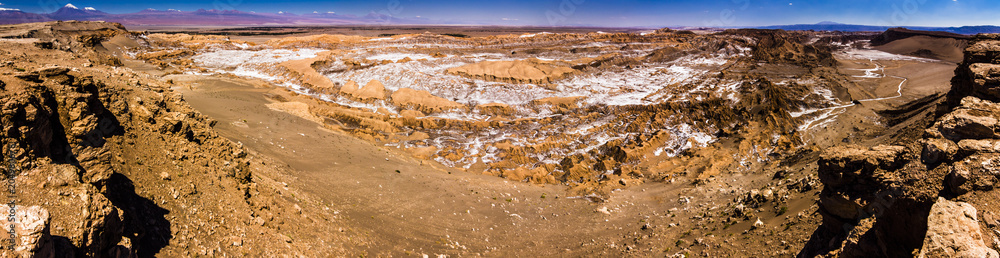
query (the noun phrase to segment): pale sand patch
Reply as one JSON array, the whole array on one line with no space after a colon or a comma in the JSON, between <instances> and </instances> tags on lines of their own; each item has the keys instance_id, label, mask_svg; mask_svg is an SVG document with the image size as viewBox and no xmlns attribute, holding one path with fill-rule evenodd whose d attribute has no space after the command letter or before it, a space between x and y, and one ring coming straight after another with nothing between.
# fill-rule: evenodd
<instances>
[{"instance_id":1,"label":"pale sand patch","mask_svg":"<svg viewBox=\"0 0 1000 258\"><path fill-rule=\"evenodd\" d=\"M281 102L277 103L270 103L265 105L272 110L278 111L285 112L299 117L307 120L322 124L323 123L323 119L319 117L312 114L309 110L308 104L300 102Z\"/></svg>"}]
</instances>

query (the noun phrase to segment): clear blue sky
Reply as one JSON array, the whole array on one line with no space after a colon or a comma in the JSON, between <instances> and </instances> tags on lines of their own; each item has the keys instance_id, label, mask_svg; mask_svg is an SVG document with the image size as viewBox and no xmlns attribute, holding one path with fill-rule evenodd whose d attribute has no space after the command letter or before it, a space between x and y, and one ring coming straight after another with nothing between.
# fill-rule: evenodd
<instances>
[{"instance_id":1,"label":"clear blue sky","mask_svg":"<svg viewBox=\"0 0 1000 258\"><path fill-rule=\"evenodd\" d=\"M509 25L590 25L613 26L673 26L677 25L698 26L714 25L721 26L752 26L815 23L823 21L872 25L911 26L1000 25L1000 4L994 0L820 0L816 1L734 0L528 0L382 0L360 1L276 0L181 0L148 2L144 1L77 0L31 0L9 1L0 0L3 8L16 8L29 12L49 12L70 2L79 8L92 7L110 13L136 12L146 8L190 10L203 9L234 9L242 11L271 12L285 11L299 14L317 12L364 15L374 11L401 17L420 17L444 21Z\"/></svg>"}]
</instances>

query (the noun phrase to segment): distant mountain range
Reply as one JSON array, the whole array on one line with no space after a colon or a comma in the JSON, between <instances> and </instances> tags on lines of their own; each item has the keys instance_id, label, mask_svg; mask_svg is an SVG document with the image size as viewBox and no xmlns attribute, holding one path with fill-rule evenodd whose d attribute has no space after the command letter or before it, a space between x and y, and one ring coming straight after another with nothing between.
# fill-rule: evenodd
<instances>
[{"instance_id":1,"label":"distant mountain range","mask_svg":"<svg viewBox=\"0 0 1000 258\"><path fill-rule=\"evenodd\" d=\"M418 18L401 18L373 12L365 16L343 15L332 13L315 13L299 15L284 12L272 13L264 13L246 12L235 10L208 10L200 9L195 11L163 10L148 9L134 13L116 14L106 13L90 7L78 8L70 3L54 12L46 14L24 12L18 9L0 8L0 24L10 24L64 20L119 22L125 25L290 25L331 24L431 24L433 20Z\"/></svg>"},{"instance_id":2,"label":"distant mountain range","mask_svg":"<svg viewBox=\"0 0 1000 258\"><path fill-rule=\"evenodd\" d=\"M126 25L217 25L226 26L249 25L338 25L361 24L450 24L445 22L423 18L404 18L373 12L363 16L335 14L331 12L323 13L317 12L299 15L285 12L271 13L259 13L234 10L208 10L200 9L195 11L163 10L147 9L135 13L115 14L108 13L89 7L79 8L71 4L67 5L51 13L29 13L16 9L0 8L0 24L11 24L63 20L96 21L117 22ZM773 26L743 27L749 28L795 30L814 30L855 32L860 31L885 31L895 26L852 25L826 21L814 24L780 25ZM1000 26L964 26L962 27L905 27L912 30L939 31L968 35L982 33L1000 33Z\"/></svg>"},{"instance_id":3,"label":"distant mountain range","mask_svg":"<svg viewBox=\"0 0 1000 258\"><path fill-rule=\"evenodd\" d=\"M852 32L865 31L885 31L894 27L904 27L911 30L948 32L957 34L970 35L982 33L1000 33L1000 26L989 26L991 25L977 26L947 27L900 26L882 26L860 25L845 24L827 21L814 24L780 25L771 26L749 27L747 28L771 29L794 30L838 31Z\"/></svg>"}]
</instances>

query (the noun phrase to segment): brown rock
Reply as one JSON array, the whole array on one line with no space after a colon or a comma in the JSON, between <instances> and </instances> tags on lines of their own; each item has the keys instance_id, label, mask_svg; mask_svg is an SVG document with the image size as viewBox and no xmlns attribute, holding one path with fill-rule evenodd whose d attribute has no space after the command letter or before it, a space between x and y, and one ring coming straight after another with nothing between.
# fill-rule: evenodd
<instances>
[{"instance_id":1,"label":"brown rock","mask_svg":"<svg viewBox=\"0 0 1000 258\"><path fill-rule=\"evenodd\" d=\"M933 165L949 160L957 153L957 149L954 143L949 140L941 138L934 138L925 141L923 150L921 154L921 159L924 164Z\"/></svg>"},{"instance_id":2,"label":"brown rock","mask_svg":"<svg viewBox=\"0 0 1000 258\"><path fill-rule=\"evenodd\" d=\"M959 109L944 116L935 126L942 135L952 141L959 141L963 139L981 139L998 138L993 129L998 123L998 119L988 116L980 116L972 113L966 109Z\"/></svg>"},{"instance_id":3,"label":"brown rock","mask_svg":"<svg viewBox=\"0 0 1000 258\"><path fill-rule=\"evenodd\" d=\"M13 252L22 257L51 257L54 253L54 246L51 241L51 236L49 232L49 224L50 220L49 213L46 209L38 206L16 206L14 213L15 222L13 227L16 238L16 243ZM0 234L0 239L6 245L10 235L7 232L11 227L7 214L11 210L10 206L4 204L0 204L0 209L5 215L0 217L0 226L3 230L3 234Z\"/></svg>"},{"instance_id":4,"label":"brown rock","mask_svg":"<svg viewBox=\"0 0 1000 258\"><path fill-rule=\"evenodd\" d=\"M972 174L966 166L955 166L947 176L945 180L945 184L947 185L951 192L960 195L967 193L972 190L971 186L968 182L972 180Z\"/></svg>"},{"instance_id":5,"label":"brown rock","mask_svg":"<svg viewBox=\"0 0 1000 258\"><path fill-rule=\"evenodd\" d=\"M415 132L408 136L403 140L408 141L415 141L424 140L430 138L430 136L426 133L418 131Z\"/></svg>"},{"instance_id":6,"label":"brown rock","mask_svg":"<svg viewBox=\"0 0 1000 258\"><path fill-rule=\"evenodd\" d=\"M998 217L993 213L989 211L987 211L983 213L983 221L988 227L993 228L1000 226L1000 221L997 220Z\"/></svg>"},{"instance_id":7,"label":"brown rock","mask_svg":"<svg viewBox=\"0 0 1000 258\"><path fill-rule=\"evenodd\" d=\"M885 171L894 171L902 167L907 160L903 158L907 151L905 147L899 146L889 146L882 145L866 149L858 147L844 147L840 146L832 148L823 153L820 163L819 176L821 181L827 186L836 187L849 183L857 181L861 176L870 177L876 170Z\"/></svg>"},{"instance_id":8,"label":"brown rock","mask_svg":"<svg viewBox=\"0 0 1000 258\"><path fill-rule=\"evenodd\" d=\"M391 102L395 105L403 108L419 110L424 113L432 113L465 108L465 106L459 103L435 96L428 91L409 89L411 88L402 88L391 94Z\"/></svg>"},{"instance_id":9,"label":"brown rock","mask_svg":"<svg viewBox=\"0 0 1000 258\"><path fill-rule=\"evenodd\" d=\"M918 257L988 257L993 258L1000 257L996 251L989 248L986 244L978 222L976 209L970 204L959 202L953 202L939 197L938 201L933 205L928 220L928 227L923 246Z\"/></svg>"},{"instance_id":10,"label":"brown rock","mask_svg":"<svg viewBox=\"0 0 1000 258\"><path fill-rule=\"evenodd\" d=\"M578 102L586 98L582 96L578 96L574 97L553 97L537 99L530 102L534 105L550 105L553 111L557 111L561 110L563 111L578 108Z\"/></svg>"},{"instance_id":11,"label":"brown rock","mask_svg":"<svg viewBox=\"0 0 1000 258\"><path fill-rule=\"evenodd\" d=\"M507 116L512 115L516 110L510 106L506 104L500 103L489 103L487 104L481 104L476 106L476 110L483 114L486 114L494 116Z\"/></svg>"}]
</instances>

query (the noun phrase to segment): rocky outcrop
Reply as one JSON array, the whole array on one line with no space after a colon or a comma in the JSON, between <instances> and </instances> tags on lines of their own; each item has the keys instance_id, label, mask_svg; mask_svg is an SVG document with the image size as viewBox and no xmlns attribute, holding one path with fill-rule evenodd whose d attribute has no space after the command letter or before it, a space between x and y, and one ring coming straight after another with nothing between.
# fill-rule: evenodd
<instances>
[{"instance_id":1,"label":"rocky outcrop","mask_svg":"<svg viewBox=\"0 0 1000 258\"><path fill-rule=\"evenodd\" d=\"M552 61L545 61L534 58L529 59L512 61L486 61L447 69L448 73L487 80L515 83L522 83L545 84L562 78L576 71L568 65Z\"/></svg>"},{"instance_id":2,"label":"rocky outcrop","mask_svg":"<svg viewBox=\"0 0 1000 258\"><path fill-rule=\"evenodd\" d=\"M948 102L950 107L958 106L963 98L967 96L972 96L993 102L1000 102L1000 58L1000 34L981 34L973 37L964 52L965 56L963 63L956 69L955 76L952 80L952 88L948 95Z\"/></svg>"},{"instance_id":3,"label":"rocky outcrop","mask_svg":"<svg viewBox=\"0 0 1000 258\"><path fill-rule=\"evenodd\" d=\"M347 84L341 87L340 91L350 97L362 101L372 101L385 99L385 88L383 84L377 80L371 80L363 87L359 88L357 83L353 81L348 81Z\"/></svg>"},{"instance_id":4,"label":"rocky outcrop","mask_svg":"<svg viewBox=\"0 0 1000 258\"><path fill-rule=\"evenodd\" d=\"M393 93L391 96L391 102L395 105L407 109L417 110L427 114L465 108L465 106L459 103L436 96L427 91L410 89L411 88L401 88Z\"/></svg>"},{"instance_id":5,"label":"rocky outcrop","mask_svg":"<svg viewBox=\"0 0 1000 258\"><path fill-rule=\"evenodd\" d=\"M968 203L954 202L940 197L937 202L933 205L928 218L928 227L924 241L919 257L978 257L993 258L1000 257L997 251L990 248L984 243L984 236L981 231L976 209Z\"/></svg>"},{"instance_id":6,"label":"rocky outcrop","mask_svg":"<svg viewBox=\"0 0 1000 258\"><path fill-rule=\"evenodd\" d=\"M880 146L869 148L854 146L832 148L824 152L819 163L819 177L824 186L820 194L819 211L823 218L823 224L818 231L831 236L827 239L815 241L818 245L827 247L807 246L802 255L833 254L849 257L858 257L867 254L879 254L876 256L892 256L907 255L909 251L920 247L926 217L917 215L920 211L929 209L929 203L925 202L926 197L919 191L915 191L899 184L912 176L907 171L913 169L912 162L913 156L907 148L900 146ZM895 239L889 243L883 239Z\"/></svg>"},{"instance_id":7,"label":"rocky outcrop","mask_svg":"<svg viewBox=\"0 0 1000 258\"><path fill-rule=\"evenodd\" d=\"M759 61L771 63L781 63L794 64L809 67L825 66L830 67L835 66L837 61L829 50L824 47L810 44L804 44L806 36L803 32L799 32L776 30L746 29L739 29L737 30L728 30L724 32L725 34L747 36L756 39L756 41L752 48L752 58Z\"/></svg>"}]
</instances>

